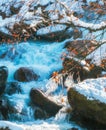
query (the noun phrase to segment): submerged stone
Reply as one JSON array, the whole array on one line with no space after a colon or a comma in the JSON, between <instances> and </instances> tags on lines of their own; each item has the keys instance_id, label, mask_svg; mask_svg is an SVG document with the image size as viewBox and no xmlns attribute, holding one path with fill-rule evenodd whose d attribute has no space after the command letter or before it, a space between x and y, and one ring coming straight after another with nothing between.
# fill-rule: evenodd
<instances>
[{"instance_id":1,"label":"submerged stone","mask_svg":"<svg viewBox=\"0 0 106 130\"><path fill-rule=\"evenodd\" d=\"M0 99L0 111L2 115L4 120L7 120L8 118L8 106L6 101L2 99Z\"/></svg>"},{"instance_id":2,"label":"submerged stone","mask_svg":"<svg viewBox=\"0 0 106 130\"><path fill-rule=\"evenodd\" d=\"M10 95L17 93L22 93L22 90L20 84L17 82L10 82L6 84L6 88L5 92Z\"/></svg>"}]
</instances>

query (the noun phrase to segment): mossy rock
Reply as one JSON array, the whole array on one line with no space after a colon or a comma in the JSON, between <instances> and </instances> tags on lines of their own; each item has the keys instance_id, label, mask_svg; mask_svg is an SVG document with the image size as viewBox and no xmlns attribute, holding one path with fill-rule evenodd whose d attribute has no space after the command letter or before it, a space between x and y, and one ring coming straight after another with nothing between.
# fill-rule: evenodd
<instances>
[{"instance_id":1,"label":"mossy rock","mask_svg":"<svg viewBox=\"0 0 106 130\"><path fill-rule=\"evenodd\" d=\"M72 115L76 117L76 114L78 118L79 117L81 119L91 120L91 121L96 123L100 125L100 126L104 125L106 129L106 104L101 102L97 100L92 100L86 99L88 98L83 95L79 93L74 89L76 88L70 88L68 92L68 99L69 103L72 107L73 108L73 112L75 115Z\"/></svg>"}]
</instances>

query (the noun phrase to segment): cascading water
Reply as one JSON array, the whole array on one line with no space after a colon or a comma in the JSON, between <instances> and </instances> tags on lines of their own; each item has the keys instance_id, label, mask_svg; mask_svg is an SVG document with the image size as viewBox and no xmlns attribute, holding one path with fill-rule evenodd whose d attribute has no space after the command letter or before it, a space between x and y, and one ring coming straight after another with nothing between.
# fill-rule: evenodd
<instances>
[{"instance_id":1,"label":"cascading water","mask_svg":"<svg viewBox=\"0 0 106 130\"><path fill-rule=\"evenodd\" d=\"M3 98L9 99L8 100L9 105L10 103L11 110L14 109L13 111L9 113L9 117L7 122L2 120L2 114L0 117L1 121L0 122L0 127L4 127L8 126L10 129L21 130L36 130L34 129L41 130L67 130L73 127L75 127L79 129L82 129L72 122L68 123L67 119L66 118L66 113L62 113L62 110L54 117L44 120L38 120L34 119L33 112L33 108L30 103L30 99L29 95L31 88L38 88L48 93L53 92L53 100L60 100L60 98L64 96L65 99L66 97L66 92L60 90L55 92L56 87L57 87L55 83L50 80L49 80L52 73L53 72L61 69L62 67L61 53L65 51L63 48L64 48L64 42L58 43L54 43L39 41L34 42L30 41L31 42L24 42L20 44L16 45L10 45L6 44L0 45L0 58L1 56L0 62L0 66L7 66L9 71L8 80L8 82L15 81L14 78L14 73L18 68L23 67L31 67L39 76L38 80L27 83L20 83L22 91L21 93L17 93L10 95L6 94L5 93Z\"/></svg>"}]
</instances>

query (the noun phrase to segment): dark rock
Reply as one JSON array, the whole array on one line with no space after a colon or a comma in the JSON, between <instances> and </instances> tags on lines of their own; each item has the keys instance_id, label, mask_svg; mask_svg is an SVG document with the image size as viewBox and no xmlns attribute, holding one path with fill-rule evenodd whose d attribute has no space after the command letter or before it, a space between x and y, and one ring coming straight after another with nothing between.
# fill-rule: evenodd
<instances>
[{"instance_id":1,"label":"dark rock","mask_svg":"<svg viewBox=\"0 0 106 130\"><path fill-rule=\"evenodd\" d=\"M0 69L0 83L5 83L7 81L8 73L8 68L5 66L1 66Z\"/></svg>"},{"instance_id":2,"label":"dark rock","mask_svg":"<svg viewBox=\"0 0 106 130\"><path fill-rule=\"evenodd\" d=\"M1 66L0 69L0 95L3 93L6 87L6 83L8 75L8 68L5 66Z\"/></svg>"},{"instance_id":3,"label":"dark rock","mask_svg":"<svg viewBox=\"0 0 106 130\"><path fill-rule=\"evenodd\" d=\"M17 14L19 13L20 7L17 8L13 6L10 6L10 10L12 15Z\"/></svg>"},{"instance_id":4,"label":"dark rock","mask_svg":"<svg viewBox=\"0 0 106 130\"><path fill-rule=\"evenodd\" d=\"M22 90L20 84L17 82L10 82L6 84L6 88L5 92L10 95L17 93L22 93Z\"/></svg>"},{"instance_id":5,"label":"dark rock","mask_svg":"<svg viewBox=\"0 0 106 130\"><path fill-rule=\"evenodd\" d=\"M41 108L37 108L34 113L35 120L36 119L45 119L49 117L49 116L46 111L42 110Z\"/></svg>"},{"instance_id":6,"label":"dark rock","mask_svg":"<svg viewBox=\"0 0 106 130\"><path fill-rule=\"evenodd\" d=\"M7 28L3 27L1 27L0 30L0 44L3 43L8 42L8 39L12 39L12 36L10 32L9 34L9 30ZM4 31L5 28L5 33Z\"/></svg>"},{"instance_id":7,"label":"dark rock","mask_svg":"<svg viewBox=\"0 0 106 130\"><path fill-rule=\"evenodd\" d=\"M17 115L15 114L24 114L22 112L25 110L20 111L19 107L17 107L17 100L18 99L14 100L10 97L9 99L8 96L3 95L1 99L0 100L0 112L4 120L8 120L12 117L10 116L14 117L14 115L17 119Z\"/></svg>"},{"instance_id":8,"label":"dark rock","mask_svg":"<svg viewBox=\"0 0 106 130\"><path fill-rule=\"evenodd\" d=\"M106 129L106 104L104 103L99 102L101 101L96 100L92 100L86 99L88 98L83 95L77 92L74 88L70 88L68 92L68 100L70 105L72 106L73 112L72 118L76 121L76 120L81 123L81 122L86 121L86 126L88 125L89 127L93 127L93 129L101 128L102 130L105 126Z\"/></svg>"},{"instance_id":9,"label":"dark rock","mask_svg":"<svg viewBox=\"0 0 106 130\"><path fill-rule=\"evenodd\" d=\"M1 130L9 130L11 129L7 127L3 128L5 127L1 128L0 129Z\"/></svg>"},{"instance_id":10,"label":"dark rock","mask_svg":"<svg viewBox=\"0 0 106 130\"><path fill-rule=\"evenodd\" d=\"M96 78L100 77L101 74L103 70L103 68L99 66L94 65L93 69L92 67L89 73L88 74L87 78Z\"/></svg>"},{"instance_id":11,"label":"dark rock","mask_svg":"<svg viewBox=\"0 0 106 130\"><path fill-rule=\"evenodd\" d=\"M55 115L63 106L58 104L51 100L47 97L46 96L43 92L37 89L33 88L33 90L32 88L30 94L31 100L33 103L35 105L41 108L42 110L46 111L49 115L50 116L55 116Z\"/></svg>"},{"instance_id":12,"label":"dark rock","mask_svg":"<svg viewBox=\"0 0 106 130\"><path fill-rule=\"evenodd\" d=\"M75 127L68 129L66 130L78 130L78 128L73 128Z\"/></svg>"},{"instance_id":13,"label":"dark rock","mask_svg":"<svg viewBox=\"0 0 106 130\"><path fill-rule=\"evenodd\" d=\"M7 43L11 44L15 42L16 43L17 42L21 42L26 40L24 39L28 40L30 36L31 34L32 36L32 33L30 29L28 27L31 25L28 25L25 23L21 21L22 22L16 23L14 24L12 29L8 27L9 28L3 27L1 27L0 30L0 43L2 44L3 43ZM27 33L28 34L24 34L23 30L25 29ZM6 30L4 33L4 28Z\"/></svg>"},{"instance_id":14,"label":"dark rock","mask_svg":"<svg viewBox=\"0 0 106 130\"><path fill-rule=\"evenodd\" d=\"M24 82L28 82L32 81L37 80L39 76L33 71L34 70L28 67L22 67L17 70L16 71L14 75L14 78L19 81Z\"/></svg>"},{"instance_id":15,"label":"dark rock","mask_svg":"<svg viewBox=\"0 0 106 130\"><path fill-rule=\"evenodd\" d=\"M5 121L6 120L8 119L8 107L6 103L4 103L5 101L1 99L0 100L0 111Z\"/></svg>"},{"instance_id":16,"label":"dark rock","mask_svg":"<svg viewBox=\"0 0 106 130\"><path fill-rule=\"evenodd\" d=\"M6 13L0 10L0 17L1 15L4 20L6 17Z\"/></svg>"}]
</instances>

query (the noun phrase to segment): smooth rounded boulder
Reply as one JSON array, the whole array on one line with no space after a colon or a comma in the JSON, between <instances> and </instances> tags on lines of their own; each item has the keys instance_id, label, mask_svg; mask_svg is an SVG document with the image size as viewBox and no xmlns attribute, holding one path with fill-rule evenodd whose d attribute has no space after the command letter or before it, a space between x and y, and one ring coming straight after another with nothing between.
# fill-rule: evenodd
<instances>
[{"instance_id":1,"label":"smooth rounded boulder","mask_svg":"<svg viewBox=\"0 0 106 130\"><path fill-rule=\"evenodd\" d=\"M43 110L47 112L48 115L49 113L49 116L55 116L58 111L64 106L61 105L56 103L47 97L42 91L35 88L32 88L30 94L31 100L34 105L39 107Z\"/></svg>"},{"instance_id":2,"label":"smooth rounded boulder","mask_svg":"<svg viewBox=\"0 0 106 130\"><path fill-rule=\"evenodd\" d=\"M1 66L0 69L0 95L3 93L6 87L6 84L8 76L8 68L5 66Z\"/></svg>"},{"instance_id":3,"label":"smooth rounded boulder","mask_svg":"<svg viewBox=\"0 0 106 130\"><path fill-rule=\"evenodd\" d=\"M14 79L19 81L22 82L28 82L32 81L37 80L39 76L33 71L34 70L29 67L22 67L17 70L16 71L14 75Z\"/></svg>"}]
</instances>

